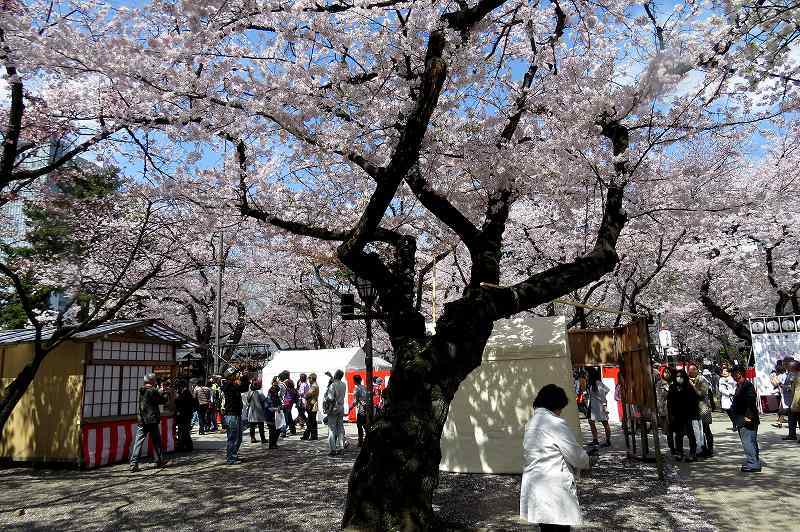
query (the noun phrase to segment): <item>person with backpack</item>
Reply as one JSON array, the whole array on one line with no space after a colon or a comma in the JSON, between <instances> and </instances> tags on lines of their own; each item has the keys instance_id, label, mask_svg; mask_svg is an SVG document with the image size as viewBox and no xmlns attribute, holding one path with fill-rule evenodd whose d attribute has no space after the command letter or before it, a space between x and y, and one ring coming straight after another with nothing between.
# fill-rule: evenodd
<instances>
[{"instance_id":1,"label":"person with backpack","mask_svg":"<svg viewBox=\"0 0 800 532\"><path fill-rule=\"evenodd\" d=\"M326 421L329 431L328 441L330 450L329 456L338 456L343 453L344 445L344 427L343 422L345 397L346 393L346 386L342 379L344 375L343 370L336 370L330 383L325 393L325 398L323 404L323 410L326 416Z\"/></svg>"}]
</instances>

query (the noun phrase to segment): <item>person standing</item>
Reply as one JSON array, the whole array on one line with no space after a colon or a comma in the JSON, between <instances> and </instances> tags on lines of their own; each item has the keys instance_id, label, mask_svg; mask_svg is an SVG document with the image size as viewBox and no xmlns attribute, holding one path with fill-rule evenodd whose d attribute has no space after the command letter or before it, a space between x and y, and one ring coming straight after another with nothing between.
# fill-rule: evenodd
<instances>
[{"instance_id":1,"label":"person standing","mask_svg":"<svg viewBox=\"0 0 800 532\"><path fill-rule=\"evenodd\" d=\"M691 386L698 398L698 408L699 420L702 432L702 442L700 456L705 457L709 457L713 456L713 435L710 428L712 421L712 410L709 402L710 388L710 384L704 376L700 374L696 365L693 364L689 366L688 375Z\"/></svg>"},{"instance_id":2,"label":"person standing","mask_svg":"<svg viewBox=\"0 0 800 532\"><path fill-rule=\"evenodd\" d=\"M356 421L358 433L358 447L361 447L363 443L364 431L367 421L367 415L366 411L367 401L367 392L365 386L362 385L362 377L357 374L353 376L353 382L355 387L354 392L354 400L350 408L356 410Z\"/></svg>"},{"instance_id":3,"label":"person standing","mask_svg":"<svg viewBox=\"0 0 800 532\"><path fill-rule=\"evenodd\" d=\"M298 415L295 421L295 424L302 427L306 427L307 417L306 413L307 405L305 395L309 389L309 385L307 376L305 373L301 373L298 378L297 389L298 398L296 403L296 407L298 411Z\"/></svg>"},{"instance_id":4,"label":"person standing","mask_svg":"<svg viewBox=\"0 0 800 532\"><path fill-rule=\"evenodd\" d=\"M194 411L194 399L191 394L185 381L180 380L177 386L177 394L175 402L176 410L175 414L177 431L176 451L191 452L193 449L193 443L191 439L191 422Z\"/></svg>"},{"instance_id":5,"label":"person standing","mask_svg":"<svg viewBox=\"0 0 800 532\"><path fill-rule=\"evenodd\" d=\"M250 390L242 394L243 407L247 413L247 420L249 425L250 437L251 443L256 443L255 430L257 426L261 443L266 445L267 441L265 434L264 425L267 420L265 406L266 398L260 389L262 384L255 380L250 386Z\"/></svg>"},{"instance_id":6,"label":"person standing","mask_svg":"<svg viewBox=\"0 0 800 532\"><path fill-rule=\"evenodd\" d=\"M318 411L319 387L317 383L317 377L315 373L311 373L308 377L308 388L305 394L305 404L307 415L306 427L304 433L301 438L303 440L318 440L318 419L317 421Z\"/></svg>"},{"instance_id":7,"label":"person standing","mask_svg":"<svg viewBox=\"0 0 800 532\"><path fill-rule=\"evenodd\" d=\"M329 456L337 456L343 454L344 444L344 427L343 422L345 397L346 393L346 386L342 379L344 375L341 369L337 369L334 374L331 382L325 394L325 403L327 407L325 411L329 433L328 439L330 451Z\"/></svg>"},{"instance_id":8,"label":"person standing","mask_svg":"<svg viewBox=\"0 0 800 532\"><path fill-rule=\"evenodd\" d=\"M677 459L692 462L696 461L697 443L691 421L698 416L699 407L697 395L689 384L686 370L680 369L675 371L675 376L668 393L668 410L670 418L669 422L675 435L675 455ZM684 457L683 439L685 434L689 441L689 457Z\"/></svg>"},{"instance_id":9,"label":"person standing","mask_svg":"<svg viewBox=\"0 0 800 532\"><path fill-rule=\"evenodd\" d=\"M741 468L741 472L761 472L761 466L757 436L759 421L759 417L757 405L757 395L753 383L745 378L745 369L739 365L732 369L732 374L737 385L732 404L735 426L737 427L745 456L745 461Z\"/></svg>"},{"instance_id":10,"label":"person standing","mask_svg":"<svg viewBox=\"0 0 800 532\"><path fill-rule=\"evenodd\" d=\"M199 434L202 435L209 431L209 414L211 406L211 389L201 382L195 388L195 398L197 402L199 429Z\"/></svg>"},{"instance_id":11,"label":"person standing","mask_svg":"<svg viewBox=\"0 0 800 532\"><path fill-rule=\"evenodd\" d=\"M280 395L280 389L277 378L273 378L271 385L267 393L265 403L265 414L269 435L269 449L278 449L277 443L279 433L276 427L276 416L283 416Z\"/></svg>"},{"instance_id":12,"label":"person standing","mask_svg":"<svg viewBox=\"0 0 800 532\"><path fill-rule=\"evenodd\" d=\"M292 411L293 407L297 401L298 397L298 393L293 381L287 376L283 383L285 387L285 392L283 398L282 408L289 434L296 435L296 427Z\"/></svg>"},{"instance_id":13,"label":"person standing","mask_svg":"<svg viewBox=\"0 0 800 532\"><path fill-rule=\"evenodd\" d=\"M596 426L596 422L600 422L603 426L605 431L605 447L611 447L610 436L610 428L608 420L607 395L610 390L602 381L600 375L599 368L589 367L588 373L589 411L590 411L589 420L590 429L592 434L592 445L598 446L598 435Z\"/></svg>"},{"instance_id":14,"label":"person standing","mask_svg":"<svg viewBox=\"0 0 800 532\"><path fill-rule=\"evenodd\" d=\"M211 432L215 432L219 429L218 425L217 416L221 413L222 397L222 393L220 387L214 379L209 382L210 395L209 412L209 428Z\"/></svg>"},{"instance_id":15,"label":"person standing","mask_svg":"<svg viewBox=\"0 0 800 532\"><path fill-rule=\"evenodd\" d=\"M543 532L565 530L583 523L576 489L577 471L591 467L591 459L584 449L578 445L573 431L561 416L561 412L568 404L567 392L553 384L548 384L539 391L533 403L533 414L526 424L523 441L524 468L520 493L520 517L530 523L537 523Z\"/></svg>"},{"instance_id":16,"label":"person standing","mask_svg":"<svg viewBox=\"0 0 800 532\"><path fill-rule=\"evenodd\" d=\"M675 455L675 446L672 428L669 422L668 394L672 378L673 369L667 366L662 369L656 376L657 380L655 384L656 390L659 426L661 427L667 439L668 447L672 455Z\"/></svg>"},{"instance_id":17,"label":"person standing","mask_svg":"<svg viewBox=\"0 0 800 532\"><path fill-rule=\"evenodd\" d=\"M780 411L784 416L787 426L791 423L790 418L792 418L790 407L792 400L792 387L793 373L791 369L794 361L792 357L787 357L782 360L783 370L778 378L778 383L780 394Z\"/></svg>"},{"instance_id":18,"label":"person standing","mask_svg":"<svg viewBox=\"0 0 800 532\"><path fill-rule=\"evenodd\" d=\"M736 431L733 414L731 410L732 400L735 393L736 385L734 380L730 375L729 367L722 367L722 375L719 382L720 402L721 408L728 416L731 422L731 430Z\"/></svg>"},{"instance_id":19,"label":"person standing","mask_svg":"<svg viewBox=\"0 0 800 532\"><path fill-rule=\"evenodd\" d=\"M227 379L222 386L222 392L224 395L224 414L227 430L226 464L232 465L240 461L238 457L238 452L242 442L242 427L241 418L243 406L242 403L242 394L248 390L249 384L247 377L242 378L238 370L231 368L227 372Z\"/></svg>"},{"instance_id":20,"label":"person standing","mask_svg":"<svg viewBox=\"0 0 800 532\"><path fill-rule=\"evenodd\" d=\"M773 395L775 398L778 406L777 411L777 422L773 426L780 429L785 421L785 417L786 413L783 407L782 395L782 383L785 381L786 371L783 364L783 359L776 361L776 366L770 375L770 381L773 387Z\"/></svg>"},{"instance_id":21,"label":"person standing","mask_svg":"<svg viewBox=\"0 0 800 532\"><path fill-rule=\"evenodd\" d=\"M789 431L788 436L784 437L784 440L796 440L800 441L797 437L797 427L800 416L800 361L793 360L790 365L791 380L788 417L788 423Z\"/></svg>"},{"instance_id":22,"label":"person standing","mask_svg":"<svg viewBox=\"0 0 800 532\"><path fill-rule=\"evenodd\" d=\"M156 458L156 467L162 467L168 463L163 457L159 427L160 423L160 405L165 404L167 399L156 387L156 376L153 372L144 376L144 381L138 392L138 406L137 415L138 421L136 434L130 457L130 469L133 473L139 470L138 463L142 445L148 435Z\"/></svg>"}]
</instances>

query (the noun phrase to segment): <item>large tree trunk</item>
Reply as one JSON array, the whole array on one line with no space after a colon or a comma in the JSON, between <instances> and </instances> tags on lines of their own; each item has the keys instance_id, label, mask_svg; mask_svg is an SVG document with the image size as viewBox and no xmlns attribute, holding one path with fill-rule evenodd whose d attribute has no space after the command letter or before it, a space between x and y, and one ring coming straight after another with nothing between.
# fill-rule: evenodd
<instances>
[{"instance_id":1,"label":"large tree trunk","mask_svg":"<svg viewBox=\"0 0 800 532\"><path fill-rule=\"evenodd\" d=\"M455 310L451 308L439 320L437 330L446 332L435 337L399 338L393 341L396 357L390 385L386 390L385 410L370 430L352 471L343 523L344 528L352 530L392 530L413 531L434 529L435 521L432 506L433 495L439 483L440 440L451 402L459 385L471 371L480 365L484 348L492 330L491 321L481 317L481 312L465 315L466 308ZM458 341L442 341L450 327L459 327ZM472 327L463 327L469 321Z\"/></svg>"},{"instance_id":2,"label":"large tree trunk","mask_svg":"<svg viewBox=\"0 0 800 532\"><path fill-rule=\"evenodd\" d=\"M9 386L4 389L2 397L0 400L0 435L3 432L5 425L18 403L24 395L33 381L38 370L50 350L46 349L37 343L34 348L35 350L33 360L24 366L22 370Z\"/></svg>"}]
</instances>

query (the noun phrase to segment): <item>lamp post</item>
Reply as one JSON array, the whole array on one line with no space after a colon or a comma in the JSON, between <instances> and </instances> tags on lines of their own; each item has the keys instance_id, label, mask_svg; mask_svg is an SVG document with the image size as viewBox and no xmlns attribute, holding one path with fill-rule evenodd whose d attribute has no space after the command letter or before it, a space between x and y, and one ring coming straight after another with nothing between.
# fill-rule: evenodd
<instances>
[{"instance_id":1,"label":"lamp post","mask_svg":"<svg viewBox=\"0 0 800 532\"><path fill-rule=\"evenodd\" d=\"M366 370L367 392L367 426L371 426L373 419L373 357L372 334L372 325L371 323L373 316L371 312L371 308L377 297L377 290L369 280L359 277L355 279L356 287L360 297L364 303L365 307L365 314L364 316L366 328L366 356L365 360Z\"/></svg>"}]
</instances>

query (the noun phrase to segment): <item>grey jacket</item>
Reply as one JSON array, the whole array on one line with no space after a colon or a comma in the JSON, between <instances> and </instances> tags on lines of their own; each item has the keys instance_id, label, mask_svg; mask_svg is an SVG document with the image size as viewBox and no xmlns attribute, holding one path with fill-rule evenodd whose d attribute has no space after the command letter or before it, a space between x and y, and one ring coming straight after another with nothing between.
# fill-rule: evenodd
<instances>
[{"instance_id":1,"label":"grey jacket","mask_svg":"<svg viewBox=\"0 0 800 532\"><path fill-rule=\"evenodd\" d=\"M247 421L251 423L262 423L267 421L265 406L266 399L263 393L259 390L255 391L252 390L242 393L242 400L243 408L247 413Z\"/></svg>"}]
</instances>

